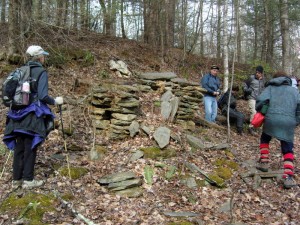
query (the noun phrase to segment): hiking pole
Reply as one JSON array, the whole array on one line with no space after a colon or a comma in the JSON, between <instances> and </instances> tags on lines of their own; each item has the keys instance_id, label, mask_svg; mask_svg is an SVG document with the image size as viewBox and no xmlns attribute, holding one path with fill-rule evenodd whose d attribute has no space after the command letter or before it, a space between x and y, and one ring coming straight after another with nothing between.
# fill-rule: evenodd
<instances>
[{"instance_id":1,"label":"hiking pole","mask_svg":"<svg viewBox=\"0 0 300 225\"><path fill-rule=\"evenodd\" d=\"M1 173L0 178L1 179L3 175L7 164L10 157L12 153L12 151L9 151L9 153L7 157L6 161L4 165Z\"/></svg>"},{"instance_id":2,"label":"hiking pole","mask_svg":"<svg viewBox=\"0 0 300 225\"><path fill-rule=\"evenodd\" d=\"M66 152L66 156L68 171L70 179L71 179L71 173L70 168L69 157L66 143L65 134L63 125L62 112L62 105L60 104L58 105L60 114L61 125L63 137L64 143L64 148Z\"/></svg>"}]
</instances>

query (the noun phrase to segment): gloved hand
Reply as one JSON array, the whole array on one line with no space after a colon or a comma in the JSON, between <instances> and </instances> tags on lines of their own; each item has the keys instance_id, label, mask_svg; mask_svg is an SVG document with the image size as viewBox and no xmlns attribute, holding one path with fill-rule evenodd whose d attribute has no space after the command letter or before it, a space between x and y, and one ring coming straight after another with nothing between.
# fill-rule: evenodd
<instances>
[{"instance_id":1,"label":"gloved hand","mask_svg":"<svg viewBox=\"0 0 300 225\"><path fill-rule=\"evenodd\" d=\"M55 104L58 105L62 105L63 103L63 97L56 97L55 100Z\"/></svg>"}]
</instances>

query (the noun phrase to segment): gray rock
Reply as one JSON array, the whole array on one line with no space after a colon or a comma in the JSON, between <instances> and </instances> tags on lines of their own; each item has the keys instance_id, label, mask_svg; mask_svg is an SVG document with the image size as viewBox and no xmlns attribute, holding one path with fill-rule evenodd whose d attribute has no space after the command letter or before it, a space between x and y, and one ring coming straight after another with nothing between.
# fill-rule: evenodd
<instances>
[{"instance_id":1,"label":"gray rock","mask_svg":"<svg viewBox=\"0 0 300 225\"><path fill-rule=\"evenodd\" d=\"M139 197L143 194L144 190L143 188L139 187L132 187L134 188L124 189L126 190L117 191L116 194L121 196L124 197L128 197L130 198L135 197Z\"/></svg>"},{"instance_id":2,"label":"gray rock","mask_svg":"<svg viewBox=\"0 0 300 225\"><path fill-rule=\"evenodd\" d=\"M170 100L171 108L172 108L171 113L169 118L170 122L173 122L176 114L178 110L179 103L179 99L178 97L174 97Z\"/></svg>"},{"instance_id":3,"label":"gray rock","mask_svg":"<svg viewBox=\"0 0 300 225\"><path fill-rule=\"evenodd\" d=\"M164 215L172 217L195 217L200 215L198 213L190 212L173 212L167 211L162 213L164 214Z\"/></svg>"},{"instance_id":4,"label":"gray rock","mask_svg":"<svg viewBox=\"0 0 300 225\"><path fill-rule=\"evenodd\" d=\"M138 150L134 152L130 157L128 161L128 162L132 162L137 160L138 159L142 158L144 156L144 152L139 150Z\"/></svg>"},{"instance_id":5,"label":"gray rock","mask_svg":"<svg viewBox=\"0 0 300 225\"><path fill-rule=\"evenodd\" d=\"M142 124L140 128L149 136L151 133L151 129L143 124Z\"/></svg>"},{"instance_id":6,"label":"gray rock","mask_svg":"<svg viewBox=\"0 0 300 225\"><path fill-rule=\"evenodd\" d=\"M153 136L156 141L161 149L162 148L163 148L169 144L170 136L170 129L169 129L166 127L160 127L156 129Z\"/></svg>"},{"instance_id":7,"label":"gray rock","mask_svg":"<svg viewBox=\"0 0 300 225\"><path fill-rule=\"evenodd\" d=\"M167 102L173 97L173 93L169 90L167 91L161 96L160 100L163 101L167 101Z\"/></svg>"},{"instance_id":8,"label":"gray rock","mask_svg":"<svg viewBox=\"0 0 300 225\"><path fill-rule=\"evenodd\" d=\"M118 182L126 180L135 178L137 176L131 171L127 171L125 172L121 172L108 175L105 176L99 179L97 182L101 184L107 184L111 183Z\"/></svg>"},{"instance_id":9,"label":"gray rock","mask_svg":"<svg viewBox=\"0 0 300 225\"><path fill-rule=\"evenodd\" d=\"M166 120L168 119L170 115L172 110L172 106L169 102L165 101L162 101L161 104L161 114L163 119Z\"/></svg>"},{"instance_id":10,"label":"gray rock","mask_svg":"<svg viewBox=\"0 0 300 225\"><path fill-rule=\"evenodd\" d=\"M140 179L132 179L123 181L118 182L110 183L109 182L108 189L111 189L113 191L117 191L126 189L139 186L142 184L142 180Z\"/></svg>"},{"instance_id":11,"label":"gray rock","mask_svg":"<svg viewBox=\"0 0 300 225\"><path fill-rule=\"evenodd\" d=\"M186 138L187 138L187 142L189 143L191 147L193 147L197 149L202 149L206 148L206 147L203 141L200 139L191 135L187 135Z\"/></svg>"},{"instance_id":12,"label":"gray rock","mask_svg":"<svg viewBox=\"0 0 300 225\"><path fill-rule=\"evenodd\" d=\"M113 112L112 117L119 120L129 121L133 121L137 116L138 115L130 114L126 114L114 113Z\"/></svg>"},{"instance_id":13,"label":"gray rock","mask_svg":"<svg viewBox=\"0 0 300 225\"><path fill-rule=\"evenodd\" d=\"M148 73L144 73L140 74L140 78L144 79L153 80L169 80L173 78L175 78L178 76L175 73L171 72L146 72Z\"/></svg>"},{"instance_id":14,"label":"gray rock","mask_svg":"<svg viewBox=\"0 0 300 225\"><path fill-rule=\"evenodd\" d=\"M135 120L133 121L132 122L129 127L129 129L130 137L134 137L139 131L139 123Z\"/></svg>"}]
</instances>

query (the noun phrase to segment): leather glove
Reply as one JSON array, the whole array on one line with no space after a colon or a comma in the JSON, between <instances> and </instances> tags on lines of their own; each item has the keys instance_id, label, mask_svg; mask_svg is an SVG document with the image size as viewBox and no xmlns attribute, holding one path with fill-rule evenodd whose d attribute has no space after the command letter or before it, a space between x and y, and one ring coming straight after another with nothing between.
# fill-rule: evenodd
<instances>
[{"instance_id":1,"label":"leather glove","mask_svg":"<svg viewBox=\"0 0 300 225\"><path fill-rule=\"evenodd\" d=\"M55 104L58 105L62 105L63 103L63 97L56 97L55 100Z\"/></svg>"}]
</instances>

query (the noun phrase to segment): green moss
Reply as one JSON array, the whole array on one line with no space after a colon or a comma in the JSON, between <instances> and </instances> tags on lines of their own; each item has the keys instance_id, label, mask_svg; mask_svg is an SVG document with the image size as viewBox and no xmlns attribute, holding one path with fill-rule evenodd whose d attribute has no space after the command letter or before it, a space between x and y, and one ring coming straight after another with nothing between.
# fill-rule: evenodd
<instances>
[{"instance_id":1,"label":"green moss","mask_svg":"<svg viewBox=\"0 0 300 225\"><path fill-rule=\"evenodd\" d=\"M17 217L20 219L22 218L28 220L30 225L45 224L42 222L43 214L46 212L56 212L54 207L56 199L54 195L47 195L31 192L27 192L24 196L20 197L15 193L13 193L1 203L0 212L2 214L8 211L11 212L16 212L18 213Z\"/></svg>"},{"instance_id":2,"label":"green moss","mask_svg":"<svg viewBox=\"0 0 300 225\"><path fill-rule=\"evenodd\" d=\"M219 167L222 166L226 166L234 170L238 170L239 167L237 163L231 160L228 160L223 158L219 159L221 158L217 159L214 163L214 165L219 166Z\"/></svg>"},{"instance_id":3,"label":"green moss","mask_svg":"<svg viewBox=\"0 0 300 225\"><path fill-rule=\"evenodd\" d=\"M230 169L226 167L220 167L216 169L216 172L219 177L225 180L227 180L231 178L232 177L232 173Z\"/></svg>"},{"instance_id":4,"label":"green moss","mask_svg":"<svg viewBox=\"0 0 300 225\"><path fill-rule=\"evenodd\" d=\"M214 173L210 174L208 176L211 180L215 181L218 187L225 187L224 181L220 176L219 178L218 174Z\"/></svg>"},{"instance_id":5,"label":"green moss","mask_svg":"<svg viewBox=\"0 0 300 225\"><path fill-rule=\"evenodd\" d=\"M154 101L154 106L156 107L160 107L161 106L161 102L159 101Z\"/></svg>"},{"instance_id":6,"label":"green moss","mask_svg":"<svg viewBox=\"0 0 300 225\"><path fill-rule=\"evenodd\" d=\"M70 201L74 199L75 198L73 194L71 193L64 193L61 197L62 199L69 202Z\"/></svg>"},{"instance_id":7,"label":"green moss","mask_svg":"<svg viewBox=\"0 0 300 225\"><path fill-rule=\"evenodd\" d=\"M70 167L70 174L72 179L77 179L85 175L88 171L86 168L78 167ZM61 167L58 171L60 175L64 176L69 177L69 171L68 167Z\"/></svg>"},{"instance_id":8,"label":"green moss","mask_svg":"<svg viewBox=\"0 0 300 225\"><path fill-rule=\"evenodd\" d=\"M204 180L198 180L197 178L196 182L198 187L202 187L206 186L206 181Z\"/></svg>"},{"instance_id":9,"label":"green moss","mask_svg":"<svg viewBox=\"0 0 300 225\"><path fill-rule=\"evenodd\" d=\"M157 158L161 156L161 149L157 147L151 146L149 147L141 148L140 150L144 152L144 158L156 159Z\"/></svg>"},{"instance_id":10,"label":"green moss","mask_svg":"<svg viewBox=\"0 0 300 225\"><path fill-rule=\"evenodd\" d=\"M176 150L171 148L166 149L162 150L158 147L153 146L147 147L146 147L139 149L144 152L144 158L156 159L159 158L168 158L176 156Z\"/></svg>"}]
</instances>

